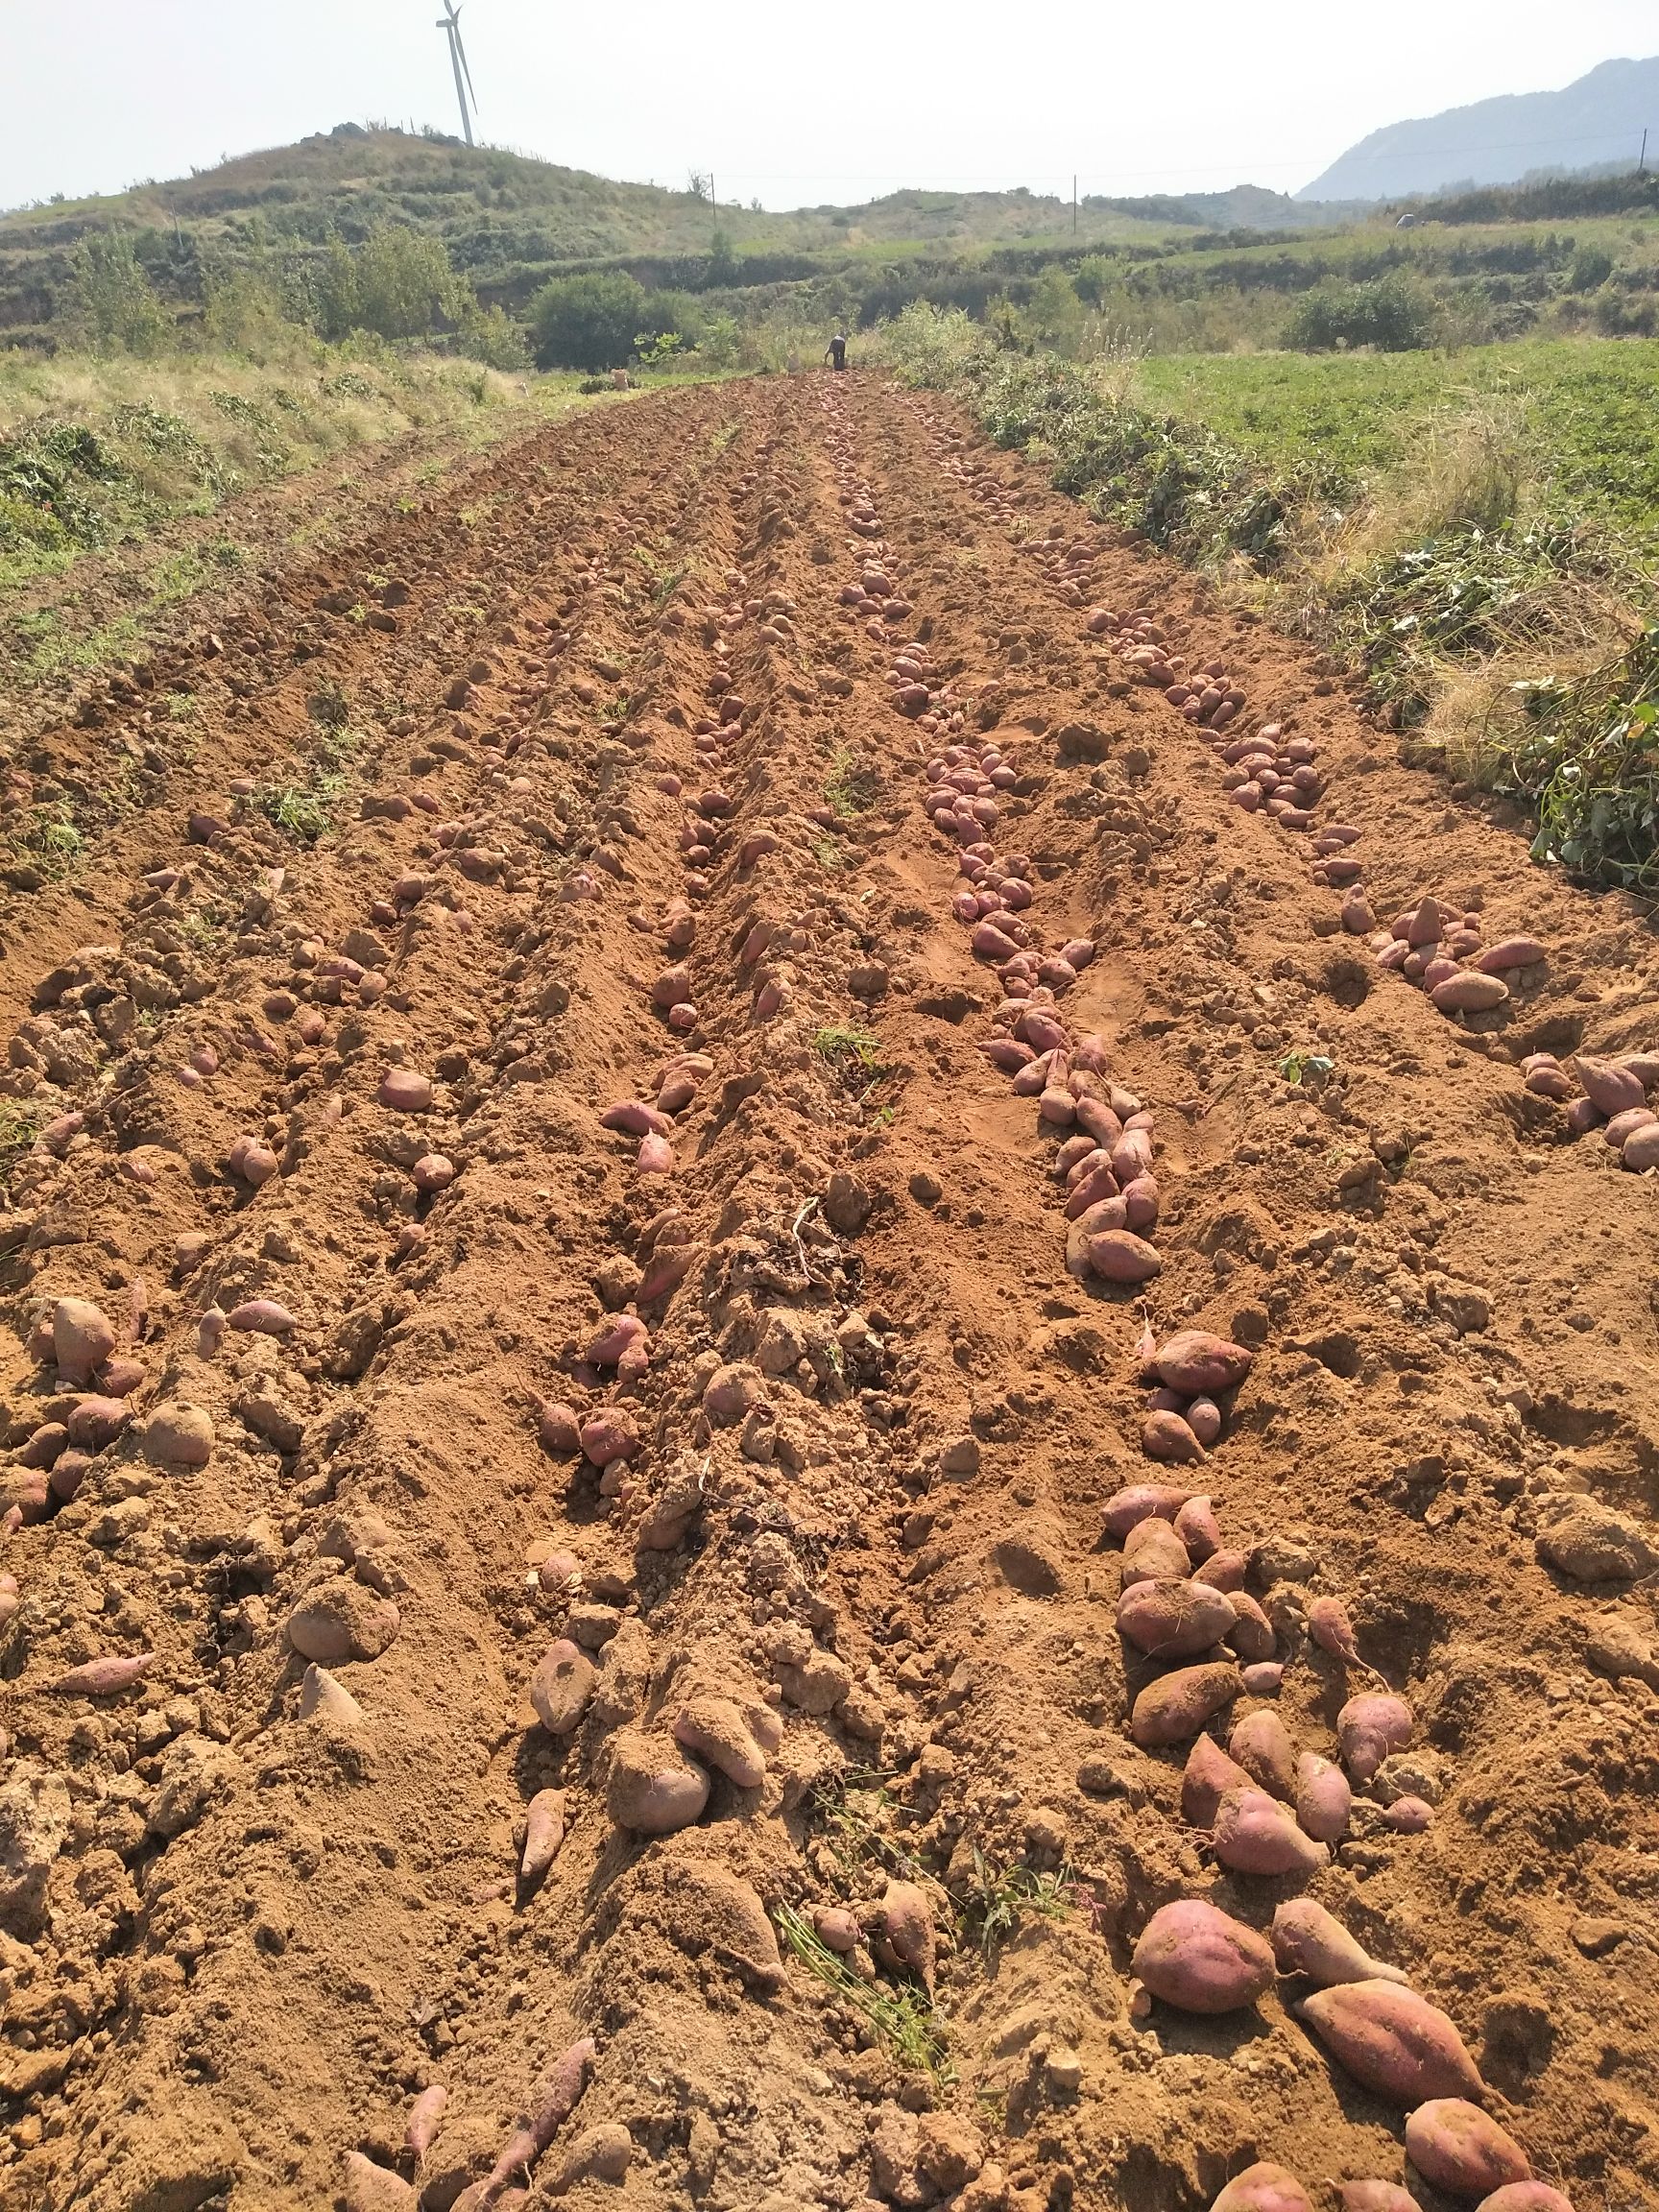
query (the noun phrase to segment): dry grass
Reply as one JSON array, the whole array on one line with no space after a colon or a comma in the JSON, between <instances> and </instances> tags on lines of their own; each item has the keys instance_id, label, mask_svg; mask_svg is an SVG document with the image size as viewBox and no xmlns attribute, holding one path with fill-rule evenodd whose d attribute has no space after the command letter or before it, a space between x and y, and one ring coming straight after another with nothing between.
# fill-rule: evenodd
<instances>
[{"instance_id":1,"label":"dry grass","mask_svg":"<svg viewBox=\"0 0 1659 2212\"><path fill-rule=\"evenodd\" d=\"M1401 552L1455 533L1475 530L1490 536L1524 517L1527 500L1525 411L1513 400L1468 393L1433 419L1420 445L1399 468L1373 480L1367 496L1349 513L1312 524L1302 565L1309 579L1321 590L1329 593L1343 576Z\"/></svg>"}]
</instances>

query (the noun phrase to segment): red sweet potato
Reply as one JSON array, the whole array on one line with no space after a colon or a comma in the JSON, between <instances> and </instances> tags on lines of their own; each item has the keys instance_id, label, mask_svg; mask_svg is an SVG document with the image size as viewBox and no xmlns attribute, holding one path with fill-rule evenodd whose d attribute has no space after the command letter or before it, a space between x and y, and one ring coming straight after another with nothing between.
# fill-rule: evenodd
<instances>
[{"instance_id":1,"label":"red sweet potato","mask_svg":"<svg viewBox=\"0 0 1659 2212\"><path fill-rule=\"evenodd\" d=\"M1332 1987L1309 1997L1299 2008L1335 2058L1365 2087L1408 2110L1431 2098L1482 2096L1483 2085L1474 2060L1449 2016L1415 1993L1389 1982L1375 1980Z\"/></svg>"},{"instance_id":2,"label":"red sweet potato","mask_svg":"<svg viewBox=\"0 0 1659 2212\"><path fill-rule=\"evenodd\" d=\"M1398 1970L1372 1960L1350 1932L1326 1910L1308 1897L1286 1900L1275 1911L1270 1938L1281 1973L1304 1975L1323 1988L1363 1981L1384 1981L1405 1986L1407 1978Z\"/></svg>"},{"instance_id":3,"label":"red sweet potato","mask_svg":"<svg viewBox=\"0 0 1659 2212\"><path fill-rule=\"evenodd\" d=\"M1152 1362L1162 1382L1190 1396L1210 1395L1235 1386L1247 1377L1255 1357L1248 1349L1202 1331L1178 1331L1155 1350Z\"/></svg>"},{"instance_id":4,"label":"red sweet potato","mask_svg":"<svg viewBox=\"0 0 1659 2212\"><path fill-rule=\"evenodd\" d=\"M1118 1631L1141 1651L1157 1659L1193 1656L1216 1644L1232 1622L1231 1608L1225 1595L1189 1579L1147 1579L1125 1587L1117 1611Z\"/></svg>"},{"instance_id":5,"label":"red sweet potato","mask_svg":"<svg viewBox=\"0 0 1659 2212\"><path fill-rule=\"evenodd\" d=\"M1135 1948L1132 1970L1153 1996L1184 2010L1210 2016L1252 2006L1271 1985L1274 1978L1273 1954L1263 1936L1202 1900L1190 1899L1168 1904L1153 1914Z\"/></svg>"},{"instance_id":6,"label":"red sweet potato","mask_svg":"<svg viewBox=\"0 0 1659 2212\"><path fill-rule=\"evenodd\" d=\"M1145 1749L1182 1742L1198 1733L1218 1711L1239 1694L1242 1686L1238 1668L1230 1663L1212 1663L1174 1671L1146 1685L1134 1699L1130 1731L1134 1741Z\"/></svg>"},{"instance_id":7,"label":"red sweet potato","mask_svg":"<svg viewBox=\"0 0 1659 2212\"><path fill-rule=\"evenodd\" d=\"M1304 1752L1298 1759L1294 1803L1298 1819L1305 1832L1315 1839L1333 1845L1346 1834L1351 1815L1352 1793L1347 1778L1337 1765L1315 1754Z\"/></svg>"},{"instance_id":8,"label":"red sweet potato","mask_svg":"<svg viewBox=\"0 0 1659 2212\"><path fill-rule=\"evenodd\" d=\"M1212 1847L1220 1863L1242 1873L1269 1876L1312 1874L1327 1863L1328 1848L1309 1839L1297 1824L1287 1806L1262 1790L1248 1786L1228 1791L1218 1806L1212 1833Z\"/></svg>"},{"instance_id":9,"label":"red sweet potato","mask_svg":"<svg viewBox=\"0 0 1659 2212\"><path fill-rule=\"evenodd\" d=\"M1212 2212L1313 2212L1312 2200L1299 2180L1283 2167L1267 2160L1253 2164L1225 2186L1212 2206Z\"/></svg>"},{"instance_id":10,"label":"red sweet potato","mask_svg":"<svg viewBox=\"0 0 1659 2212\"><path fill-rule=\"evenodd\" d=\"M1407 2115L1405 2141L1414 2168L1431 2184L1452 2194L1478 2197L1530 2177L1527 2155L1502 2127L1476 2104L1458 2097L1429 2101Z\"/></svg>"},{"instance_id":11,"label":"red sweet potato","mask_svg":"<svg viewBox=\"0 0 1659 2212\"><path fill-rule=\"evenodd\" d=\"M1370 1781L1386 1757L1410 1745L1415 1720L1409 1704L1389 1693L1365 1693L1347 1701L1337 1716L1337 1733L1343 1761L1353 1781L1362 1786Z\"/></svg>"},{"instance_id":12,"label":"red sweet potato","mask_svg":"<svg viewBox=\"0 0 1659 2212\"><path fill-rule=\"evenodd\" d=\"M1230 1791L1248 1786L1251 1778L1223 1750L1206 1731L1197 1737L1183 1770L1182 1810L1184 1817L1194 1827L1211 1829L1222 1799Z\"/></svg>"}]
</instances>

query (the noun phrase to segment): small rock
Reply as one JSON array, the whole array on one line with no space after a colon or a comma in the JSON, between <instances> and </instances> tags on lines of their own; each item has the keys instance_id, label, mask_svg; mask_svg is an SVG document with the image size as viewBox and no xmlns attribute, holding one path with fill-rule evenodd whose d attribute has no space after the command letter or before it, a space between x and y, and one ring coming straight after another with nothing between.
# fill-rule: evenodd
<instances>
[{"instance_id":1,"label":"small rock","mask_svg":"<svg viewBox=\"0 0 1659 2212\"><path fill-rule=\"evenodd\" d=\"M292 1609L284 1629L291 1647L301 1656L327 1668L350 1659L371 1660L379 1656L395 1639L400 1623L397 1605L373 1594L353 1577L341 1574L308 1591Z\"/></svg>"},{"instance_id":2,"label":"small rock","mask_svg":"<svg viewBox=\"0 0 1659 2212\"><path fill-rule=\"evenodd\" d=\"M1629 1580L1647 1574L1659 1563L1659 1555L1638 1525L1595 1499L1575 1493L1553 1493L1539 1500L1536 1551L1541 1562L1579 1581Z\"/></svg>"},{"instance_id":3,"label":"small rock","mask_svg":"<svg viewBox=\"0 0 1659 2212\"><path fill-rule=\"evenodd\" d=\"M0 1794L0 1926L25 1940L33 1940L44 1924L51 1868L70 1830L71 1803L67 1784L60 1774L27 1761L18 1761Z\"/></svg>"}]
</instances>

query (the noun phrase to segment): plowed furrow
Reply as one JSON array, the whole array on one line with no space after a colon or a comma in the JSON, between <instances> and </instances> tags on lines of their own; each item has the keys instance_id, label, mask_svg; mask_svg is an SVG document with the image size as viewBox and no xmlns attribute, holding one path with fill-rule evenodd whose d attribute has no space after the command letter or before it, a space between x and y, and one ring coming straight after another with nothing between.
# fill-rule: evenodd
<instances>
[{"instance_id":1,"label":"plowed furrow","mask_svg":"<svg viewBox=\"0 0 1659 2212\"><path fill-rule=\"evenodd\" d=\"M1295 1977L1216 2017L1175 2008L1136 1980L1136 1942L1160 1907L1203 1898L1255 1930L1305 1892L1455 2021L1501 2120L1583 2211L1652 2194L1644 2080L1655 2027L1641 1970L1652 1863L1654 1319L1645 1254L1652 1188L1521 1082L1521 1052L1646 1048L1652 960L1628 913L1522 869L1514 835L1380 755L1331 681L902 393L860 380L793 378L662 396L500 457L487 528L438 504L359 563L408 585L392 631L276 605L188 773L170 757L104 828L85 901L47 888L12 915L9 1103L32 1145L12 1166L5 1730L8 2200L42 2207L540 2201L1197 2211L1254 2156L1326 2178L1404 2172L1400 2108L1358 2086L1298 2014ZM1145 1722L1173 1663L1225 1673L1212 1734L1248 1717L1332 1759L1344 1701L1385 1681L1415 1728L1310 1872L1247 1873L1183 1807L1183 1761ZM1118 1627L1122 1493L1150 1479L1212 1497L1237 1619L1216 1647L1147 1656ZM1355 895L1384 919L1425 896L1550 950L1493 1010L1451 1020L1344 926ZM1139 1340L1206 1329L1249 1355L1243 1382L1154 1395ZM332 820L307 844L257 802L327 778ZM53 1688L66 1669L149 1654L136 1681ZM1332 1647L1319 1599L1346 1606L1360 1660ZM1217 757L1266 723L1280 751Z\"/></svg>"}]
</instances>

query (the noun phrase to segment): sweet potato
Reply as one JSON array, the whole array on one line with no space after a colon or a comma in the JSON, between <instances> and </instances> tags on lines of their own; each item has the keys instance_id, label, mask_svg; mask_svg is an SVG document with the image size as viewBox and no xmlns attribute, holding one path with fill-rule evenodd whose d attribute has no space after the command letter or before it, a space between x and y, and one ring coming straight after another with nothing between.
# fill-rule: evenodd
<instances>
[{"instance_id":1,"label":"sweet potato","mask_svg":"<svg viewBox=\"0 0 1659 2212\"><path fill-rule=\"evenodd\" d=\"M430 1078L418 1071L400 1067L387 1069L380 1081L377 1094L378 1102L389 1109L403 1113L422 1113L430 1110L433 1103L433 1086Z\"/></svg>"},{"instance_id":2,"label":"sweet potato","mask_svg":"<svg viewBox=\"0 0 1659 2212\"><path fill-rule=\"evenodd\" d=\"M1146 1685L1134 1699L1130 1732L1135 1742L1145 1749L1182 1742L1198 1733L1216 1713L1239 1694L1242 1686L1238 1668L1230 1663L1211 1663L1175 1671Z\"/></svg>"},{"instance_id":3,"label":"sweet potato","mask_svg":"<svg viewBox=\"0 0 1659 2212\"><path fill-rule=\"evenodd\" d=\"M1354 1936L1330 1912L1310 1899L1304 1897L1285 1901L1275 1910L1270 1937L1281 1973L1303 1975L1322 1987L1365 1981L1384 1981L1406 1986L1407 1979L1401 1971L1372 1960Z\"/></svg>"},{"instance_id":4,"label":"sweet potato","mask_svg":"<svg viewBox=\"0 0 1659 2212\"><path fill-rule=\"evenodd\" d=\"M701 1762L716 1768L740 1789L757 1789L765 1780L766 1757L742 1711L733 1699L718 1695L697 1694L687 1698L671 1726L676 1743L694 1753Z\"/></svg>"},{"instance_id":5,"label":"sweet potato","mask_svg":"<svg viewBox=\"0 0 1659 2212\"><path fill-rule=\"evenodd\" d=\"M1176 1333L1156 1349L1151 1361L1162 1382L1190 1396L1210 1395L1236 1386L1247 1377L1255 1357L1248 1349L1205 1332L1189 1330Z\"/></svg>"},{"instance_id":6,"label":"sweet potato","mask_svg":"<svg viewBox=\"0 0 1659 2212\"><path fill-rule=\"evenodd\" d=\"M1606 1123L1601 1132L1604 1142L1614 1150L1622 1150L1627 1142L1639 1129L1659 1125L1659 1116L1649 1107L1644 1106L1627 1110L1616 1116Z\"/></svg>"},{"instance_id":7,"label":"sweet potato","mask_svg":"<svg viewBox=\"0 0 1659 2212\"><path fill-rule=\"evenodd\" d=\"M565 1829L565 1791L549 1788L535 1792L527 1807L525 1838L519 1867L520 1880L528 1886L538 1883L552 1863L564 1839Z\"/></svg>"},{"instance_id":8,"label":"sweet potato","mask_svg":"<svg viewBox=\"0 0 1659 2212\"><path fill-rule=\"evenodd\" d=\"M523 2113L482 2188L481 2203L493 2206L521 2173L526 2176L532 2164L544 2152L582 2096L589 2069L597 2054L589 2037L573 2044L552 2067L533 2103Z\"/></svg>"},{"instance_id":9,"label":"sweet potato","mask_svg":"<svg viewBox=\"0 0 1659 2212\"><path fill-rule=\"evenodd\" d=\"M53 1311L51 1326L53 1353L60 1383L65 1389L83 1389L91 1382L94 1370L113 1353L117 1339L114 1329L99 1308L84 1299L60 1297Z\"/></svg>"},{"instance_id":10,"label":"sweet potato","mask_svg":"<svg viewBox=\"0 0 1659 2212\"><path fill-rule=\"evenodd\" d=\"M1312 2201L1299 2180L1286 2169L1269 2161L1259 2161L1227 2183L1214 2202L1210 2212L1313 2212Z\"/></svg>"},{"instance_id":11,"label":"sweet potato","mask_svg":"<svg viewBox=\"0 0 1659 2212\"><path fill-rule=\"evenodd\" d=\"M358 2151L346 2153L342 2197L348 2212L415 2212L417 2198L413 2186L395 2172L376 2163Z\"/></svg>"},{"instance_id":12,"label":"sweet potato","mask_svg":"<svg viewBox=\"0 0 1659 2212\"><path fill-rule=\"evenodd\" d=\"M1346 1834L1351 1815L1352 1793L1348 1781L1339 1767L1318 1755L1305 1752L1298 1758L1294 1802L1298 1821L1306 1833L1317 1840L1333 1845Z\"/></svg>"},{"instance_id":13,"label":"sweet potato","mask_svg":"<svg viewBox=\"0 0 1659 2212\"><path fill-rule=\"evenodd\" d=\"M937 1939L931 1906L925 1892L913 1883L890 1878L880 1903L881 1931L898 1962L918 1975L930 1992L934 1984Z\"/></svg>"},{"instance_id":14,"label":"sweet potato","mask_svg":"<svg viewBox=\"0 0 1659 2212\"><path fill-rule=\"evenodd\" d=\"M155 1663L156 1653L147 1651L135 1654L108 1656L83 1664L54 1678L45 1686L53 1693L68 1695L106 1696L116 1695L143 1679Z\"/></svg>"},{"instance_id":15,"label":"sweet potato","mask_svg":"<svg viewBox=\"0 0 1659 2212\"><path fill-rule=\"evenodd\" d=\"M606 1803L616 1826L645 1835L666 1835L696 1821L707 1804L710 1785L706 1770L687 1758L666 1731L623 1727L613 1739Z\"/></svg>"},{"instance_id":16,"label":"sweet potato","mask_svg":"<svg viewBox=\"0 0 1659 2212\"><path fill-rule=\"evenodd\" d=\"M1621 1154L1623 1166L1632 1172L1642 1172L1659 1166L1659 1120L1637 1129L1624 1141Z\"/></svg>"},{"instance_id":17,"label":"sweet potato","mask_svg":"<svg viewBox=\"0 0 1659 2212\"><path fill-rule=\"evenodd\" d=\"M1608 1118L1647 1103L1645 1087L1639 1075L1616 1062L1580 1053L1575 1056L1574 1066L1584 1093L1600 1113Z\"/></svg>"},{"instance_id":18,"label":"sweet potato","mask_svg":"<svg viewBox=\"0 0 1659 2212\"><path fill-rule=\"evenodd\" d=\"M1296 1751L1285 1723L1276 1712L1264 1707L1243 1717L1235 1724L1228 1741L1229 1755L1244 1769L1254 1783L1276 1797L1288 1803L1295 1793Z\"/></svg>"},{"instance_id":19,"label":"sweet potato","mask_svg":"<svg viewBox=\"0 0 1659 2212\"><path fill-rule=\"evenodd\" d=\"M1149 1519L1131 1530L1124 1543L1122 1583L1161 1580L1184 1581L1189 1578L1190 1563L1185 1548L1169 1524Z\"/></svg>"},{"instance_id":20,"label":"sweet potato","mask_svg":"<svg viewBox=\"0 0 1659 2212\"><path fill-rule=\"evenodd\" d=\"M1422 2212L1418 2202L1401 2185L1378 2179L1358 2179L1339 2184L1341 2212Z\"/></svg>"},{"instance_id":21,"label":"sweet potato","mask_svg":"<svg viewBox=\"0 0 1659 2212\"><path fill-rule=\"evenodd\" d=\"M1192 1494L1165 1484L1136 1483L1121 1489L1108 1501L1103 1517L1104 1534L1123 1541L1138 1524L1152 1517L1172 1524Z\"/></svg>"},{"instance_id":22,"label":"sweet potato","mask_svg":"<svg viewBox=\"0 0 1659 2212\"><path fill-rule=\"evenodd\" d=\"M1213 1554L1193 1569L1193 1578L1205 1581L1232 1596L1241 1592L1247 1570L1247 1561L1244 1554L1235 1551L1223 1550Z\"/></svg>"},{"instance_id":23,"label":"sweet potato","mask_svg":"<svg viewBox=\"0 0 1659 2212\"><path fill-rule=\"evenodd\" d=\"M1275 1650L1276 1639L1272 1625L1257 1600L1241 1589L1228 1592L1234 1619L1226 1640L1240 1658L1250 1663L1263 1662L1271 1658Z\"/></svg>"},{"instance_id":24,"label":"sweet potato","mask_svg":"<svg viewBox=\"0 0 1659 2212\"><path fill-rule=\"evenodd\" d=\"M1207 1732L1199 1735L1190 1752L1182 1776L1182 1815L1193 1827L1211 1828L1222 1798L1232 1790L1248 1786L1251 1778L1220 1747Z\"/></svg>"},{"instance_id":25,"label":"sweet potato","mask_svg":"<svg viewBox=\"0 0 1659 2212\"><path fill-rule=\"evenodd\" d=\"M1362 1786L1370 1781L1386 1757L1410 1745L1415 1720L1409 1704L1389 1693L1366 1693L1348 1700L1337 1715L1337 1734L1343 1761L1352 1781Z\"/></svg>"},{"instance_id":26,"label":"sweet potato","mask_svg":"<svg viewBox=\"0 0 1659 2212\"><path fill-rule=\"evenodd\" d=\"M1144 1415L1142 1428L1142 1446L1146 1456L1164 1464L1190 1464L1204 1459L1204 1450L1196 1433L1180 1413L1166 1409L1153 1409Z\"/></svg>"},{"instance_id":27,"label":"sweet potato","mask_svg":"<svg viewBox=\"0 0 1659 2212\"><path fill-rule=\"evenodd\" d=\"M1522 936L1504 939L1476 954L1472 965L1479 970L1492 974L1544 964L1548 958L1547 949L1537 939Z\"/></svg>"},{"instance_id":28,"label":"sweet potato","mask_svg":"<svg viewBox=\"0 0 1659 2212\"><path fill-rule=\"evenodd\" d=\"M1180 1536L1192 1559L1201 1563L1220 1549L1221 1535L1211 1499L1205 1495L1187 1500L1175 1516L1176 1533Z\"/></svg>"},{"instance_id":29,"label":"sweet potato","mask_svg":"<svg viewBox=\"0 0 1659 2212\"><path fill-rule=\"evenodd\" d=\"M1533 2178L1504 2185L1481 2200L1476 2212L1575 2212L1572 2204L1564 2195L1552 2187Z\"/></svg>"},{"instance_id":30,"label":"sweet potato","mask_svg":"<svg viewBox=\"0 0 1659 2212\"><path fill-rule=\"evenodd\" d=\"M1089 1238L1086 1249L1088 1268L1102 1281L1112 1284L1133 1286L1151 1281L1162 1272L1163 1259L1153 1246L1125 1228L1110 1228Z\"/></svg>"},{"instance_id":31,"label":"sweet potato","mask_svg":"<svg viewBox=\"0 0 1659 2212\"><path fill-rule=\"evenodd\" d=\"M1196 1655L1218 1642L1233 1618L1227 1597L1201 1583L1186 1579L1148 1579L1125 1586L1118 1607L1118 1631L1141 1651L1154 1658L1171 1658Z\"/></svg>"},{"instance_id":32,"label":"sweet potato","mask_svg":"<svg viewBox=\"0 0 1659 2212\"><path fill-rule=\"evenodd\" d=\"M1488 1012L1506 1001L1509 996L1508 986L1498 975L1459 970L1429 985L1429 996L1437 1010L1447 1013Z\"/></svg>"},{"instance_id":33,"label":"sweet potato","mask_svg":"<svg viewBox=\"0 0 1659 2212\"><path fill-rule=\"evenodd\" d=\"M1365 2087L1408 2110L1431 2098L1480 2097L1484 2088L1474 2060L1449 2016L1415 1993L1390 1982L1375 1980L1332 1987L1310 1996L1299 2008L1335 2058Z\"/></svg>"},{"instance_id":34,"label":"sweet potato","mask_svg":"<svg viewBox=\"0 0 1659 2212\"><path fill-rule=\"evenodd\" d=\"M1394 1800L1383 1812L1382 1817L1387 1826L1400 1834L1422 1834L1432 1824L1433 1811L1427 1801L1416 1795L1404 1795Z\"/></svg>"},{"instance_id":35,"label":"sweet potato","mask_svg":"<svg viewBox=\"0 0 1659 2212\"><path fill-rule=\"evenodd\" d=\"M1529 2164L1523 2151L1498 2123L1477 2105L1460 2097L1431 2100L1410 2113L1406 2122L1406 2146L1412 2164L1425 2179L1449 2193L1477 2197L1530 2177Z\"/></svg>"},{"instance_id":36,"label":"sweet potato","mask_svg":"<svg viewBox=\"0 0 1659 2212\"><path fill-rule=\"evenodd\" d=\"M439 2122L448 2102L449 2092L444 2084L434 2083L420 2092L411 2107L405 2134L405 2147L419 2162L431 2148Z\"/></svg>"},{"instance_id":37,"label":"sweet potato","mask_svg":"<svg viewBox=\"0 0 1659 2212\"><path fill-rule=\"evenodd\" d=\"M1360 1663L1354 1628L1346 1609L1336 1598L1322 1595L1312 1600L1308 1609L1308 1623L1310 1636L1319 1648L1334 1656L1338 1656L1352 1663Z\"/></svg>"},{"instance_id":38,"label":"sweet potato","mask_svg":"<svg viewBox=\"0 0 1659 2212\"><path fill-rule=\"evenodd\" d=\"M1287 1806L1259 1788L1247 1786L1227 1791L1218 1806L1212 1833L1212 1847L1220 1863L1240 1872L1264 1876L1310 1875L1327 1863L1328 1848L1309 1839L1298 1826Z\"/></svg>"},{"instance_id":39,"label":"sweet potato","mask_svg":"<svg viewBox=\"0 0 1659 2212\"><path fill-rule=\"evenodd\" d=\"M566 1637L553 1643L532 1674L527 1694L541 1724L554 1737L572 1735L582 1721L597 1680L597 1671L583 1650Z\"/></svg>"},{"instance_id":40,"label":"sweet potato","mask_svg":"<svg viewBox=\"0 0 1659 2212\"><path fill-rule=\"evenodd\" d=\"M1275 1973L1271 1948L1261 1935L1202 1900L1189 1899L1168 1904L1153 1914L1134 1948L1133 1971L1153 1996L1183 2010L1211 2016L1252 2006L1271 1986Z\"/></svg>"}]
</instances>

